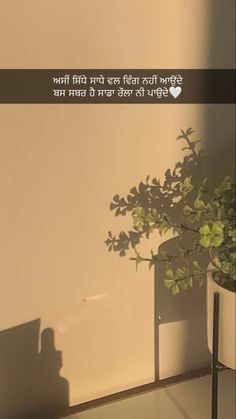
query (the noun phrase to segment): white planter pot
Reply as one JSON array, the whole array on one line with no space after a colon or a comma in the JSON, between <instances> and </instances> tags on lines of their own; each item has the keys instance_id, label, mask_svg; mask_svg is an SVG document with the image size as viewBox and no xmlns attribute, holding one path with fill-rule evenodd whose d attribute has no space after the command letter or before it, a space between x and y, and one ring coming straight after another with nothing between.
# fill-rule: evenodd
<instances>
[{"instance_id":1,"label":"white planter pot","mask_svg":"<svg viewBox=\"0 0 236 419\"><path fill-rule=\"evenodd\" d=\"M226 289L217 284L210 273L208 273L207 284L207 325L208 347L212 354L213 321L213 308L214 292L218 292L220 296L219 319L219 352L218 361L227 367L236 370L236 297L236 293Z\"/></svg>"}]
</instances>

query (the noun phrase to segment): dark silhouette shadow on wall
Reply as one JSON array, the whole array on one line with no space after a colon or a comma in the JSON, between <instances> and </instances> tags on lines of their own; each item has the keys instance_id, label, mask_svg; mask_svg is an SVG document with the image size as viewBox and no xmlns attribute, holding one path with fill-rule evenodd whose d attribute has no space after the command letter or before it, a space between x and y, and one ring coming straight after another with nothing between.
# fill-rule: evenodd
<instances>
[{"instance_id":1,"label":"dark silhouette shadow on wall","mask_svg":"<svg viewBox=\"0 0 236 419\"><path fill-rule=\"evenodd\" d=\"M40 337L40 320L38 319L0 332L0 419L59 419L65 412L69 405L69 385L66 379L62 378L59 374L62 364L62 353L56 350L54 342L54 330L49 328L44 329Z\"/></svg>"}]
</instances>

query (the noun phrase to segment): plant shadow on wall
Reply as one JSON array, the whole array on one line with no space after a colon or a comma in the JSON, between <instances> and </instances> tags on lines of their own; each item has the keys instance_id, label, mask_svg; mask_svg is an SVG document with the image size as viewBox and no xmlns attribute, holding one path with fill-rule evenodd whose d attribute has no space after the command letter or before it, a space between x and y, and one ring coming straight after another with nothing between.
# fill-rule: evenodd
<instances>
[{"instance_id":1,"label":"plant shadow on wall","mask_svg":"<svg viewBox=\"0 0 236 419\"><path fill-rule=\"evenodd\" d=\"M183 142L183 148L184 156L182 161L176 164L173 170L168 169L165 174L163 183L158 179L148 177L136 187L132 188L126 197L114 196L110 208L118 216L124 216L131 212L133 227L129 232L121 231L117 237L109 231L106 243L109 251L118 252L120 256L125 256L128 250L133 249L136 254L131 259L136 262L136 268L141 263L148 263L150 268L155 267L156 311L157 326L156 335L156 366L156 379L158 379L162 361L163 351L158 348L173 344L173 351L179 352L180 372L184 372L196 368L207 366L210 359L207 347L205 283L204 279L207 273L209 262L213 263L212 271L224 287L235 288L235 185L232 179L227 175L216 188L206 176L205 169L206 157L199 140L192 140L193 129L189 128L185 131L181 130L181 135L176 139ZM144 256L139 253L138 246L143 239L148 239L156 230L161 236L168 232L173 233L173 239L164 242L158 249L154 249L149 256ZM160 326L173 322L184 322L185 331L182 335L182 343L170 341L163 342L160 333ZM176 295L175 301L171 294Z\"/></svg>"},{"instance_id":2,"label":"plant shadow on wall","mask_svg":"<svg viewBox=\"0 0 236 419\"><path fill-rule=\"evenodd\" d=\"M38 319L0 332L0 415L0 419L59 419L65 412L69 405L69 385L66 379L62 378L59 374L62 364L62 356L61 352L56 350L54 344L54 331L50 328L43 330L41 336L41 342L39 342L40 332L40 320ZM39 346L42 346L39 352Z\"/></svg>"}]
</instances>

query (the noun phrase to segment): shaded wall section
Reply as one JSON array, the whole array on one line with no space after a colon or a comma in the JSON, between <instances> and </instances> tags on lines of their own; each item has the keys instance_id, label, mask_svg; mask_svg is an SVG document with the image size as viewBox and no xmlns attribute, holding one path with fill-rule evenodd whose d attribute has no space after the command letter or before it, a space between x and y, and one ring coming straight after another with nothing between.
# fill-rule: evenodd
<instances>
[{"instance_id":1,"label":"shaded wall section","mask_svg":"<svg viewBox=\"0 0 236 419\"><path fill-rule=\"evenodd\" d=\"M213 183L218 181L227 175L235 176L235 104L233 105L210 105L206 107L205 126L206 126L205 137L205 142L207 157L207 162L205 170L212 179ZM235 10L235 0L228 0L227 3L219 0L213 0L211 6L211 12L209 16L209 35L208 56L208 63L209 68L235 68L235 44L236 28L235 21L236 17Z\"/></svg>"},{"instance_id":2,"label":"shaded wall section","mask_svg":"<svg viewBox=\"0 0 236 419\"><path fill-rule=\"evenodd\" d=\"M165 276L164 269L158 268L156 274L156 320L157 324L156 335L156 378L161 378L181 372L198 367L203 367L209 365L210 359L206 343L206 310L205 287L188 291L186 295L177 295L174 300L160 279ZM201 139L205 150L205 165L196 173L191 173L196 180L208 177L213 187L226 176L235 176L235 105L220 105L211 104L201 106L204 117L202 123ZM224 2L216 0L208 3L208 10L205 18L208 23L208 41L204 46L206 55L205 68L235 68L235 0ZM161 247L165 250L176 250L176 244L174 239ZM200 132L198 130L197 134L198 140Z\"/></svg>"},{"instance_id":3,"label":"shaded wall section","mask_svg":"<svg viewBox=\"0 0 236 419\"><path fill-rule=\"evenodd\" d=\"M62 378L59 374L62 364L62 353L56 350L54 343L54 334L53 330L48 328L44 330L40 337L40 320L36 320L0 332L0 374L1 378L0 387L0 418L15 419L21 418L28 419L59 419L65 412L69 405L69 385L66 379Z\"/></svg>"}]
</instances>

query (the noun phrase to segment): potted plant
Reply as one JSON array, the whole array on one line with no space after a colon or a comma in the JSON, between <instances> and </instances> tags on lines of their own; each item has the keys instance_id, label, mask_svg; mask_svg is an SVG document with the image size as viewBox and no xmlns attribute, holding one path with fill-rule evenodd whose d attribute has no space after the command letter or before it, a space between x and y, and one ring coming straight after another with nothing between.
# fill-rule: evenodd
<instances>
[{"instance_id":1,"label":"potted plant","mask_svg":"<svg viewBox=\"0 0 236 419\"><path fill-rule=\"evenodd\" d=\"M168 169L165 173L164 181L148 177L136 187L132 188L126 197L115 195L109 209L115 211L116 216L131 214L133 227L129 232L121 231L117 237L109 231L106 243L109 251L119 252L120 256L124 256L130 248L136 253L131 259L135 261L137 268L140 263L148 263L150 268L155 265L161 263L166 263L166 275L163 279L167 288L175 295L181 292L187 292L197 283L201 286L207 277L208 329L208 344L210 351L212 346L212 309L213 293L217 290L221 295L220 337L219 342L219 361L235 370L235 338L236 264L236 214L235 199L236 195L235 182L230 176L226 176L217 186L206 177L202 177L205 156L199 142L192 139L193 130L189 128L186 132L182 130L180 136L176 139L185 142L183 149L185 153L182 161L177 163L173 170ZM138 247L142 240L149 237L156 230L161 236L168 232L172 233L176 241L176 253L170 254L157 248L146 257L140 254ZM179 266L175 270L176 260Z\"/></svg>"}]
</instances>

